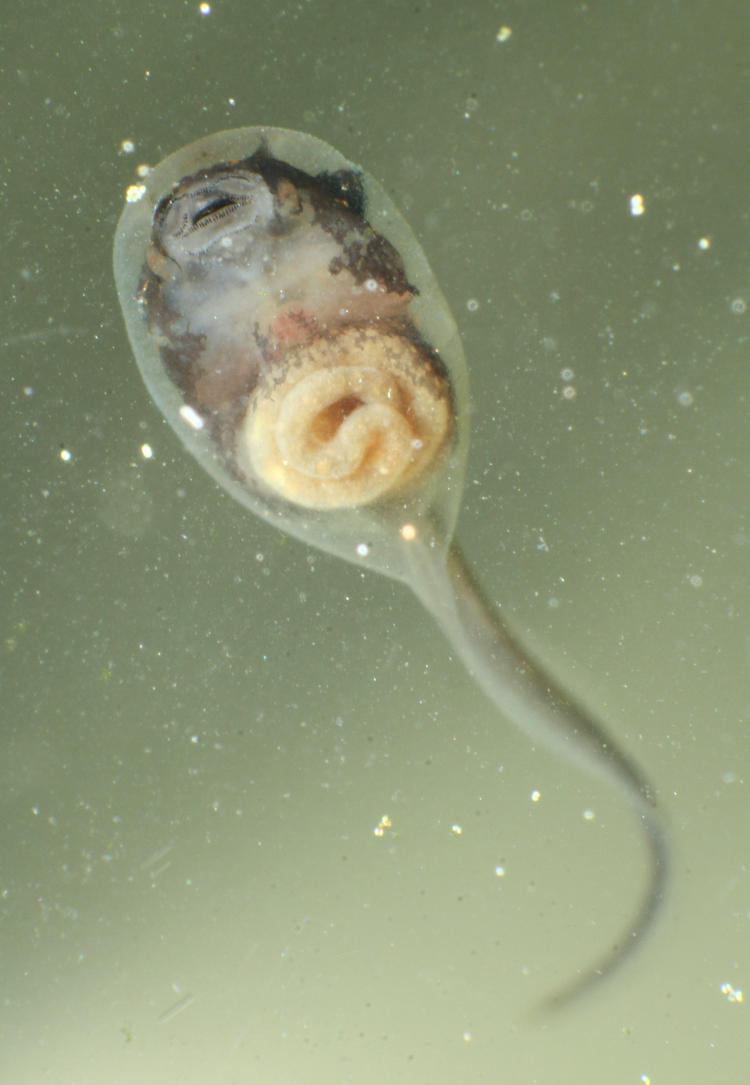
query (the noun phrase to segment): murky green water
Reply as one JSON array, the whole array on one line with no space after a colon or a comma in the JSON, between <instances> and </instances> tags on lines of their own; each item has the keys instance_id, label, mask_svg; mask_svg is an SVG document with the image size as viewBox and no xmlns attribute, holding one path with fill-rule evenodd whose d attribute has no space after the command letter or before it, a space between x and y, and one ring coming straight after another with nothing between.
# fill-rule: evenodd
<instances>
[{"instance_id":1,"label":"murky green water","mask_svg":"<svg viewBox=\"0 0 750 1085\"><path fill-rule=\"evenodd\" d=\"M741 4L512 4L460 12L455 4L227 3L202 16L198 4L24 5L4 30L6 133L3 359L3 711L0 726L0 1084L323 1083L444 1085L455 1082L632 1085L742 1080L750 1055L743 988L750 993L750 876L746 868L750 620L748 508L750 307L747 14ZM379 177L415 228L457 316L469 361L474 405L473 441L460 537L489 594L509 610L556 674L586 699L656 782L675 846L674 877L661 922L638 955L591 998L540 1027L524 1014L612 943L637 903L646 857L631 814L614 794L530 743L494 713L405 589L286 539L245 512L199 472L151 404L131 357L111 277L111 245L124 194L138 167L220 127L278 124L315 133Z\"/></svg>"}]
</instances>

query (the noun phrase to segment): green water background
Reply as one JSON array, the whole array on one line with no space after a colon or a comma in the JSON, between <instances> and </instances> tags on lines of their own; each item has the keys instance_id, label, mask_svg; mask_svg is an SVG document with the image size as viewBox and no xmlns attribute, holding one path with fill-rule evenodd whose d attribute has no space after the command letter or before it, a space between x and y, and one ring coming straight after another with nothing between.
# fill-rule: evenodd
<instances>
[{"instance_id":1,"label":"green water background","mask_svg":"<svg viewBox=\"0 0 750 1085\"><path fill-rule=\"evenodd\" d=\"M749 13L742 3L339 3L216 2L205 16L195 2L65 5L32 1L3 15L2 510L2 719L0 723L0 1082L4 1085L427 1083L663 1085L742 1080L750 1061L749 676L750 127ZM150 403L129 350L111 277L111 238L134 170L215 129L258 124L282 125L318 134L381 180L414 227L458 319L471 371L474 433L459 536L489 595L513 613L537 653L591 704L656 782L675 845L674 879L662 922L625 971L559 1020L531 1027L523 1012L609 945L636 906L646 859L632 816L603 786L538 749L495 714L405 589L288 540L251 517L197 470Z\"/></svg>"}]
</instances>

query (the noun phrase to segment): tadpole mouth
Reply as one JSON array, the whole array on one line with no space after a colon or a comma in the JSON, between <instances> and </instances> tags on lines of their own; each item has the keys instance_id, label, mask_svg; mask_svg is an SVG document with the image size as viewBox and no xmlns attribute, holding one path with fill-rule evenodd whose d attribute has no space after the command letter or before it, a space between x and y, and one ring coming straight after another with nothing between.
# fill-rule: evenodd
<instances>
[{"instance_id":1,"label":"tadpole mouth","mask_svg":"<svg viewBox=\"0 0 750 1085\"><path fill-rule=\"evenodd\" d=\"M231 246L231 236L247 231L252 235L264 229L273 215L273 198L267 186L257 174L228 173L214 178L185 179L170 196L156 209L154 221L154 235L168 255L182 267L185 259L201 256L219 246L222 253Z\"/></svg>"},{"instance_id":2,"label":"tadpole mouth","mask_svg":"<svg viewBox=\"0 0 750 1085\"><path fill-rule=\"evenodd\" d=\"M239 202L236 198L226 195L220 195L207 202L203 207L198 209L192 216L192 229L199 229L206 225L214 222L229 215L239 206Z\"/></svg>"}]
</instances>

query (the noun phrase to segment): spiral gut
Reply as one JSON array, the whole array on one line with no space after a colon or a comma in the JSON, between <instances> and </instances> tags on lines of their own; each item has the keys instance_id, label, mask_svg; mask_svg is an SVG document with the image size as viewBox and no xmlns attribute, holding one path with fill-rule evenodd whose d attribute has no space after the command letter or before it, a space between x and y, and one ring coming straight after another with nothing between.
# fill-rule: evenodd
<instances>
[{"instance_id":1,"label":"spiral gut","mask_svg":"<svg viewBox=\"0 0 750 1085\"><path fill-rule=\"evenodd\" d=\"M292 349L284 356L281 375L264 380L253 394L238 435L237 466L286 499L304 507L334 509L364 505L401 488L429 467L451 430L450 397L447 382L437 374L428 354L402 335L387 334L374 327L349 328L331 336L318 338Z\"/></svg>"}]
</instances>

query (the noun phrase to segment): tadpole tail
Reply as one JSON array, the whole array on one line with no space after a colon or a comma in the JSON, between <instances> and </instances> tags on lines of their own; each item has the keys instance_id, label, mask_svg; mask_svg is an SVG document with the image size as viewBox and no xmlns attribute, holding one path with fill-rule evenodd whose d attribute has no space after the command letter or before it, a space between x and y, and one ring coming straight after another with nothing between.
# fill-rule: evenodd
<instances>
[{"instance_id":1,"label":"tadpole tail","mask_svg":"<svg viewBox=\"0 0 750 1085\"><path fill-rule=\"evenodd\" d=\"M534 741L562 754L570 761L607 782L625 798L638 817L648 845L649 861L648 879L639 908L615 944L592 966L583 968L575 980L538 1004L534 1016L562 1009L591 990L615 972L640 946L653 926L665 894L670 869L668 837L650 782L634 758L614 741L593 713L547 674L544 667L525 646L521 637L504 621L499 609L489 604L471 574L457 545L440 552L418 544L413 545L409 584L440 625L463 664L504 716L525 731Z\"/></svg>"},{"instance_id":2,"label":"tadpole tail","mask_svg":"<svg viewBox=\"0 0 750 1085\"><path fill-rule=\"evenodd\" d=\"M620 968L641 946L653 928L664 901L669 880L671 860L669 843L662 818L653 804L650 809L636 812L643 830L648 837L649 861L648 881L642 895L639 910L623 929L619 938L594 964L584 967L574 979L536 1004L528 1014L528 1020L541 1023L543 1019L569 1008L571 1004L591 994L612 977Z\"/></svg>"}]
</instances>

